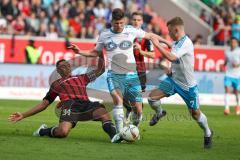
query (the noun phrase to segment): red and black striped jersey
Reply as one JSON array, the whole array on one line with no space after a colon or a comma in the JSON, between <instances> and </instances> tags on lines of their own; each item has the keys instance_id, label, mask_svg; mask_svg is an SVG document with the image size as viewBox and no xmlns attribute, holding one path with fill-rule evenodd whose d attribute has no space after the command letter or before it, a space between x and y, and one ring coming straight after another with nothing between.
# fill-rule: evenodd
<instances>
[{"instance_id":1,"label":"red and black striped jersey","mask_svg":"<svg viewBox=\"0 0 240 160\"><path fill-rule=\"evenodd\" d=\"M134 49L134 55L136 62L136 67L138 72L146 72L146 69L144 60L144 56L140 54L139 50ZM153 45L151 41L146 39L139 39L137 38L133 41L139 43L141 47L142 50L145 51L152 51L154 50Z\"/></svg>"},{"instance_id":2,"label":"red and black striped jersey","mask_svg":"<svg viewBox=\"0 0 240 160\"><path fill-rule=\"evenodd\" d=\"M61 78L57 80L52 83L48 92L44 98L42 99L45 99L49 101L49 103L52 103L55 99L58 95L61 101L65 101L71 99L79 99L84 101L88 101L89 99L87 94L86 87L87 86L89 82L94 81L96 78L95 72L93 71L86 74L79 75L75 76L70 76Z\"/></svg>"}]
</instances>

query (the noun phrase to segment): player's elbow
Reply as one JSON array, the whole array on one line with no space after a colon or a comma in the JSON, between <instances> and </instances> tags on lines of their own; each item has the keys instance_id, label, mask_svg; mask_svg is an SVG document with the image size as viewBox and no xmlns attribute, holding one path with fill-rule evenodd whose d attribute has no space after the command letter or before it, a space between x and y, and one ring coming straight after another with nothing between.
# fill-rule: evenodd
<instances>
[{"instance_id":1,"label":"player's elbow","mask_svg":"<svg viewBox=\"0 0 240 160\"><path fill-rule=\"evenodd\" d=\"M166 58L171 62L175 62L179 59L177 57L174 56Z\"/></svg>"}]
</instances>

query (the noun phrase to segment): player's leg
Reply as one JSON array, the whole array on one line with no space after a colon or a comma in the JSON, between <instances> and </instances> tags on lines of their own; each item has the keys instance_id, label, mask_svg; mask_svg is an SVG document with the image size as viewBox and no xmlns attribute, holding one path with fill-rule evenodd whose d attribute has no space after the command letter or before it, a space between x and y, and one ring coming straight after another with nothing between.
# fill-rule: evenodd
<instances>
[{"instance_id":1,"label":"player's leg","mask_svg":"<svg viewBox=\"0 0 240 160\"><path fill-rule=\"evenodd\" d=\"M59 123L58 127L55 127L52 131L52 133L51 133L53 137L62 138L67 137L70 131L73 127L73 124L70 122L63 122Z\"/></svg>"},{"instance_id":2,"label":"player's leg","mask_svg":"<svg viewBox=\"0 0 240 160\"><path fill-rule=\"evenodd\" d=\"M159 89L154 89L156 90L152 90L151 93L150 93L148 98L148 102L150 106L155 112L155 113L151 119L149 123L150 126L152 126L156 124L157 124L157 123L160 119L166 115L166 112L163 108L162 110L161 104L161 100L163 97L167 97L166 93L165 93Z\"/></svg>"},{"instance_id":3,"label":"player's leg","mask_svg":"<svg viewBox=\"0 0 240 160\"><path fill-rule=\"evenodd\" d=\"M204 148L211 148L212 144L213 131L209 128L208 121L206 116L199 108L197 109L189 109L189 111L194 120L197 122L200 127L204 132Z\"/></svg>"},{"instance_id":4,"label":"player's leg","mask_svg":"<svg viewBox=\"0 0 240 160\"><path fill-rule=\"evenodd\" d=\"M73 127L71 122L60 122L58 126L57 127L53 127L47 128L47 126L43 124L44 125L41 125L39 129L32 134L35 136L47 136L51 137L62 138L67 137L68 134L72 128Z\"/></svg>"},{"instance_id":5,"label":"player's leg","mask_svg":"<svg viewBox=\"0 0 240 160\"><path fill-rule=\"evenodd\" d=\"M124 118L123 103L123 98L122 93L123 86L122 81L122 77L117 77L117 75L110 73L109 72L107 80L108 86L109 91L111 96L113 100L113 118L115 122L116 128L116 129L118 133L122 131L123 127Z\"/></svg>"},{"instance_id":6,"label":"player's leg","mask_svg":"<svg viewBox=\"0 0 240 160\"><path fill-rule=\"evenodd\" d=\"M235 108L235 111L237 115L240 115L240 99L239 95L240 85L240 80L236 78L233 84L233 92L236 98L236 102L237 104Z\"/></svg>"},{"instance_id":7,"label":"player's leg","mask_svg":"<svg viewBox=\"0 0 240 160\"><path fill-rule=\"evenodd\" d=\"M114 125L111 120L111 118L104 105L102 104L97 103L99 104L94 103L96 104L94 104L90 102L89 106L90 105L93 104L94 109L90 112L92 112L90 116L91 119L94 120L101 121L102 123L102 127L105 132L109 135L110 139L112 139L116 134L116 129Z\"/></svg>"},{"instance_id":8,"label":"player's leg","mask_svg":"<svg viewBox=\"0 0 240 160\"><path fill-rule=\"evenodd\" d=\"M147 79L146 72L138 72L138 76L140 81L142 92L145 92Z\"/></svg>"},{"instance_id":9,"label":"player's leg","mask_svg":"<svg viewBox=\"0 0 240 160\"><path fill-rule=\"evenodd\" d=\"M197 86L191 87L188 91L181 88L176 84L175 85L175 89L177 93L181 96L187 105L189 111L194 120L197 122L200 127L204 132L204 148L210 148L212 144L212 139L213 133L210 129L208 123L207 118L204 113L203 114L199 108L199 103L198 88Z\"/></svg>"},{"instance_id":10,"label":"player's leg","mask_svg":"<svg viewBox=\"0 0 240 160\"><path fill-rule=\"evenodd\" d=\"M124 96L128 97L128 101L129 100L133 110L131 119L133 124L136 126L140 126L139 125L142 120L142 100L141 87L139 79L137 74L135 74L127 76L128 82L127 80L126 87L126 91L124 95Z\"/></svg>"},{"instance_id":11,"label":"player's leg","mask_svg":"<svg viewBox=\"0 0 240 160\"><path fill-rule=\"evenodd\" d=\"M166 115L166 111L161 108L161 99L165 97L171 96L171 95L175 94L174 87L172 80L168 77L165 78L165 79L160 82L158 89L153 89L149 95L148 102L150 106L155 112L155 113L149 123L150 126L152 126L156 124L160 119Z\"/></svg>"},{"instance_id":12,"label":"player's leg","mask_svg":"<svg viewBox=\"0 0 240 160\"><path fill-rule=\"evenodd\" d=\"M132 110L132 107L127 97L123 97L123 106L124 106L126 110L125 117L125 122L123 123L128 124L130 122L130 118Z\"/></svg>"},{"instance_id":13,"label":"player's leg","mask_svg":"<svg viewBox=\"0 0 240 160\"><path fill-rule=\"evenodd\" d=\"M113 110L113 119L114 119L117 131L117 132L121 132L123 128L124 116L123 104L123 100L122 96L121 91L117 90L113 90L110 94L113 100L113 105L114 103Z\"/></svg>"},{"instance_id":14,"label":"player's leg","mask_svg":"<svg viewBox=\"0 0 240 160\"><path fill-rule=\"evenodd\" d=\"M140 123L142 120L142 102L138 102L134 101L136 102L131 102L132 107L133 106L132 110L133 108L132 118L131 118L133 125L137 126L138 128L140 124Z\"/></svg>"},{"instance_id":15,"label":"player's leg","mask_svg":"<svg viewBox=\"0 0 240 160\"><path fill-rule=\"evenodd\" d=\"M35 136L47 136L51 137L62 138L66 137L72 128L74 128L77 123L76 117L75 115L77 114L72 114L72 106L74 105L75 101L73 100L69 100L58 104L59 105L58 107L61 113L60 114L59 121L59 125L54 127L47 128L47 126L43 124L44 125L41 125L39 129L32 134Z\"/></svg>"},{"instance_id":16,"label":"player's leg","mask_svg":"<svg viewBox=\"0 0 240 160\"><path fill-rule=\"evenodd\" d=\"M230 77L225 76L224 79L225 92L224 99L224 106L225 104L224 109L224 114L226 115L230 114L230 110L229 105L230 97L231 93L232 81Z\"/></svg>"}]
</instances>

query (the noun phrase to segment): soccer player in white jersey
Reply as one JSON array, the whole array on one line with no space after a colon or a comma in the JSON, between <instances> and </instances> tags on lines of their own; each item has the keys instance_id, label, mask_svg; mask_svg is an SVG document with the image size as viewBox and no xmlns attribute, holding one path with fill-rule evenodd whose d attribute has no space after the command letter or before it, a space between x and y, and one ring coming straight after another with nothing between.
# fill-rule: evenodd
<instances>
[{"instance_id":1,"label":"soccer player in white jersey","mask_svg":"<svg viewBox=\"0 0 240 160\"><path fill-rule=\"evenodd\" d=\"M123 106L123 96L127 97L133 107L133 113L137 116L133 116L137 119L134 120L136 126L140 123L142 115L142 101L141 88L139 80L136 69L136 63L133 52L133 46L135 38L140 38L151 39L152 36L155 36L161 39L162 38L151 33L147 33L141 29L137 29L131 26L125 25L125 17L124 13L121 9L117 8L112 11L112 27L101 32L97 42L96 46L93 50L89 51L81 51L77 46L72 44L70 48L72 48L76 52L84 56L90 56L95 57L102 53L105 48L106 51L107 59L109 63L108 68L108 73L107 78L108 88L113 100L114 105L113 108L113 117L115 121L117 132L121 133L123 126L124 115Z\"/></svg>"},{"instance_id":2,"label":"soccer player in white jersey","mask_svg":"<svg viewBox=\"0 0 240 160\"><path fill-rule=\"evenodd\" d=\"M199 107L199 101L197 84L194 77L194 47L191 40L189 38L185 33L184 28L184 22L180 17L176 17L172 19L167 23L170 37L174 40L173 44L165 40L158 39L157 37L152 39L153 43L166 59L167 59L171 62L171 74L159 84L159 88L152 91L149 95L149 103L152 108L157 112L150 121L150 125L155 125L158 121L163 115L160 100L161 98L170 96L176 93L180 95L185 102L192 117L198 122L199 126L203 129L204 133L204 148L210 148L212 144L212 139L213 133L210 129L208 125L207 118L201 111ZM165 43L170 47L171 47L171 51L166 50L158 41Z\"/></svg>"},{"instance_id":3,"label":"soccer player in white jersey","mask_svg":"<svg viewBox=\"0 0 240 160\"><path fill-rule=\"evenodd\" d=\"M233 89L233 93L234 93L236 97L237 105L235 108L237 116L238 115L240 115L240 100L239 96L240 84L240 49L238 39L237 39L233 37L230 40L230 48L226 50L225 55L225 61L224 66L226 66L226 73L224 78L225 94L225 105L224 114L226 115L230 114L229 104L229 100L231 92L232 87Z\"/></svg>"}]
</instances>

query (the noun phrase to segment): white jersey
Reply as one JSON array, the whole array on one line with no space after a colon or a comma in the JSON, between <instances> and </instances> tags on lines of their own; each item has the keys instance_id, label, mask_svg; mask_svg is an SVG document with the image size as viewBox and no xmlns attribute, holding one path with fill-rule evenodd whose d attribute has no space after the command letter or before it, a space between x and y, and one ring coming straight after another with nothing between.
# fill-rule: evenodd
<instances>
[{"instance_id":1,"label":"white jersey","mask_svg":"<svg viewBox=\"0 0 240 160\"><path fill-rule=\"evenodd\" d=\"M171 52L178 58L174 63L173 61L171 65L172 75L172 79L183 89L187 90L191 87L195 86L197 84L195 79L194 76L194 47L192 42L188 36L184 36L178 41L174 42L172 48Z\"/></svg>"},{"instance_id":2,"label":"white jersey","mask_svg":"<svg viewBox=\"0 0 240 160\"><path fill-rule=\"evenodd\" d=\"M239 47L235 48L235 49L231 51L230 49L227 49L225 53L225 58L227 62L226 75L226 76L236 78L240 78L240 67L233 67L233 64L237 65L240 64L240 48Z\"/></svg>"},{"instance_id":3,"label":"white jersey","mask_svg":"<svg viewBox=\"0 0 240 160\"><path fill-rule=\"evenodd\" d=\"M136 62L134 57L133 48L133 43L135 38L144 38L146 32L141 29L137 29L132 26L127 25L127 27L126 25L121 33L114 33L112 29L107 29L103 31L100 35L98 39L97 44L95 49L98 51L102 51L104 47L105 48L107 53L107 58L109 63L108 65L108 69L111 70L116 73L120 74L124 74L132 72L136 72Z\"/></svg>"}]
</instances>

